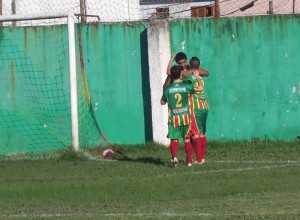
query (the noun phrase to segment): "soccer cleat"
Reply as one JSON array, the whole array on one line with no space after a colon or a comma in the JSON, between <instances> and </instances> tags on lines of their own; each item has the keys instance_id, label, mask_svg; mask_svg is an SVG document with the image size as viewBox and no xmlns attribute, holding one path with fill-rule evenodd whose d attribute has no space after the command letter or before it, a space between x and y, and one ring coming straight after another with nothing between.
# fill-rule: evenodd
<instances>
[{"instance_id":1,"label":"soccer cleat","mask_svg":"<svg viewBox=\"0 0 300 220\"><path fill-rule=\"evenodd\" d=\"M202 163L200 162L199 162L196 160L194 161L193 162L194 165L198 165Z\"/></svg>"},{"instance_id":2,"label":"soccer cleat","mask_svg":"<svg viewBox=\"0 0 300 220\"><path fill-rule=\"evenodd\" d=\"M175 156L173 159L173 166L176 167L178 166L178 160Z\"/></svg>"},{"instance_id":3,"label":"soccer cleat","mask_svg":"<svg viewBox=\"0 0 300 220\"><path fill-rule=\"evenodd\" d=\"M202 165L205 161L205 159L202 159L201 162Z\"/></svg>"},{"instance_id":4,"label":"soccer cleat","mask_svg":"<svg viewBox=\"0 0 300 220\"><path fill-rule=\"evenodd\" d=\"M192 163L188 163L187 166L190 167L192 166Z\"/></svg>"}]
</instances>

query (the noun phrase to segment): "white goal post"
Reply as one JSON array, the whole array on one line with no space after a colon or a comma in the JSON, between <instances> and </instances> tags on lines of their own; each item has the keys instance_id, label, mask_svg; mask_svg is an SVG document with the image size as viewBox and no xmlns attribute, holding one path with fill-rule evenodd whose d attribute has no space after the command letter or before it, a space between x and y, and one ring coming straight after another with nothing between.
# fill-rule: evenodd
<instances>
[{"instance_id":1,"label":"white goal post","mask_svg":"<svg viewBox=\"0 0 300 220\"><path fill-rule=\"evenodd\" d=\"M61 18L67 18L68 28L68 38L69 60L70 88L71 122L71 126L72 144L73 150L78 151L79 149L79 136L78 113L77 90L76 62L76 54L75 31L75 16L73 12L67 12L65 13L61 12L56 13L28 14L4 15L0 15L0 22L10 22L17 21L36 20L48 19Z\"/></svg>"}]
</instances>

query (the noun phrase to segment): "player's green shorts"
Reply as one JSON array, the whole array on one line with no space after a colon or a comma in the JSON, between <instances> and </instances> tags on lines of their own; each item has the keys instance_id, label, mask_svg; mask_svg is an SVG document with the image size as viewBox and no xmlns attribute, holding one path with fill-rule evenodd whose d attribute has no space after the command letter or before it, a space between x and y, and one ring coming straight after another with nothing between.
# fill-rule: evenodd
<instances>
[{"instance_id":1,"label":"player's green shorts","mask_svg":"<svg viewBox=\"0 0 300 220\"><path fill-rule=\"evenodd\" d=\"M193 113L195 114L195 118L196 122L199 132L201 132L203 134L207 133L206 132L206 124L208 113L208 109L198 109Z\"/></svg>"},{"instance_id":2,"label":"player's green shorts","mask_svg":"<svg viewBox=\"0 0 300 220\"><path fill-rule=\"evenodd\" d=\"M169 126L169 130L168 137L171 139L179 139L183 138L185 139L189 139L191 134L191 128L190 124L188 125L179 126L177 127Z\"/></svg>"}]
</instances>

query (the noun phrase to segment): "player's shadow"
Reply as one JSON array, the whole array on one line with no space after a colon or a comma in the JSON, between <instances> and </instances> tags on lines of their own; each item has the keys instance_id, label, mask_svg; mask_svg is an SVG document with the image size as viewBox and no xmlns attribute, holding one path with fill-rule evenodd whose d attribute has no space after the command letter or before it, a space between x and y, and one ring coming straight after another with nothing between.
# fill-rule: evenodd
<instances>
[{"instance_id":1,"label":"player's shadow","mask_svg":"<svg viewBox=\"0 0 300 220\"><path fill-rule=\"evenodd\" d=\"M120 161L133 162L137 163L152 164L160 166L165 166L166 164L166 162L158 158L148 157L132 158L127 157L125 158L117 158L116 160Z\"/></svg>"},{"instance_id":2,"label":"player's shadow","mask_svg":"<svg viewBox=\"0 0 300 220\"><path fill-rule=\"evenodd\" d=\"M119 161L123 161L137 163L152 164L161 166L165 166L166 165L166 161L163 161L163 160L159 158L149 157L142 157L132 158L127 156L122 152L116 152L114 156L114 159Z\"/></svg>"}]
</instances>

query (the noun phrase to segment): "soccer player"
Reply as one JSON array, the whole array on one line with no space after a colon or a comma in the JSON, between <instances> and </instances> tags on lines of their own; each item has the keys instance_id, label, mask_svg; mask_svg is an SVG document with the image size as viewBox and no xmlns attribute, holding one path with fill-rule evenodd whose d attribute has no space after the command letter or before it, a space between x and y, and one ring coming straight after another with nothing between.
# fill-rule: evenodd
<instances>
[{"instance_id":1,"label":"soccer player","mask_svg":"<svg viewBox=\"0 0 300 220\"><path fill-rule=\"evenodd\" d=\"M167 77L164 83L163 88L164 89L172 82L171 77L171 70L170 72L172 65L173 61L175 60L175 61L180 67L182 71L184 71L188 69L189 67L187 64L187 58L186 54L182 52L178 52L177 54L173 55L169 61L167 68L166 74L167 72ZM199 67L199 75L202 76L208 76L209 74L207 71Z\"/></svg>"},{"instance_id":2,"label":"soccer player","mask_svg":"<svg viewBox=\"0 0 300 220\"><path fill-rule=\"evenodd\" d=\"M168 102L169 112L169 133L168 135L171 141L170 145L170 149L174 166L178 166L178 154L177 154L179 143L179 139L182 138L184 139L185 149L186 155L186 159L188 166L192 166L192 160L193 148L190 142L191 129L191 125L189 99L189 94L195 93L197 91L202 91L203 87L200 85L194 88L192 84L183 83L181 80L181 69L177 64L171 68L171 75L172 83L164 89L163 95L161 99L161 104L164 105ZM195 73L194 77L199 77L198 73Z\"/></svg>"},{"instance_id":3,"label":"soccer player","mask_svg":"<svg viewBox=\"0 0 300 220\"><path fill-rule=\"evenodd\" d=\"M192 141L193 145L196 155L196 159L195 164L201 164L205 162L205 155L206 147L207 143L205 134L206 130L206 123L208 112L208 105L205 97L204 90L204 83L203 78L199 79L199 74L200 60L196 57L192 57L189 63L189 70L183 71L182 74L182 82L188 82L195 86L200 85L203 87L203 91L197 92L190 96L191 106L191 117Z\"/></svg>"}]
</instances>

